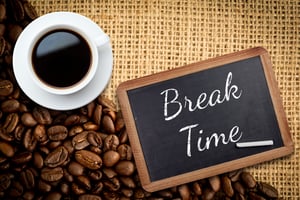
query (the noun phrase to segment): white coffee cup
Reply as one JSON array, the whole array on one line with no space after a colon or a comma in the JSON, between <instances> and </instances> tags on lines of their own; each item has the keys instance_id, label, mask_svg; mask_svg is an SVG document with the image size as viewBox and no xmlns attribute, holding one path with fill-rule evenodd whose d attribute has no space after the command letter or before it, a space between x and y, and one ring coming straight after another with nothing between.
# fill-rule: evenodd
<instances>
[{"instance_id":1,"label":"white coffee cup","mask_svg":"<svg viewBox=\"0 0 300 200\"><path fill-rule=\"evenodd\" d=\"M88 92L83 90L91 90L91 86L88 84L95 84L95 74L103 76L105 81L98 81L101 92L107 83L111 74L111 69L102 70L101 75L99 71L101 67L112 67L110 66L101 66L100 58L102 52L109 51L108 47L110 47L110 39L108 35L104 33L98 25L90 19L82 15L71 12L52 12L36 19L27 26L20 35L15 45L13 56L13 69L18 83L23 90L29 97L34 96L33 100L42 105L43 105L36 92L32 91L35 87L42 94L49 95L51 98L60 96L76 96L81 92L86 94ZM46 36L58 32L67 32L79 37L88 46L90 58L87 72L73 84L65 86L60 86L54 85L44 80L38 75L37 71L34 67L33 59L33 55L36 50L38 45L43 42ZM108 58L101 58L106 59L105 63L112 64L112 55ZM63 106L60 110L65 108L68 109L73 107ZM80 61L81 57L78 56L73 58ZM72 76L72 70L66 75L67 76ZM45 106L50 107L48 101ZM80 103L76 102L76 107L78 107ZM47 101L45 98L41 101ZM66 97L61 97L59 98L63 99ZM87 103L86 100L82 103ZM54 42L60 43L54 40ZM49 42L46 46L51 43Z\"/></svg>"}]
</instances>

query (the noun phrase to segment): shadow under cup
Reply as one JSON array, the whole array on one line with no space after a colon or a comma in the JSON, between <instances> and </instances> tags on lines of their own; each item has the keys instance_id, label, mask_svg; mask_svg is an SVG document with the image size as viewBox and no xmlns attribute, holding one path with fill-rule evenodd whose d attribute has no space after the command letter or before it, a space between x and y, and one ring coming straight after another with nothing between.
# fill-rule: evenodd
<instances>
[{"instance_id":1,"label":"shadow under cup","mask_svg":"<svg viewBox=\"0 0 300 200\"><path fill-rule=\"evenodd\" d=\"M63 27L65 28L56 28L45 31L33 42L31 54L31 73L37 85L48 92L56 94L68 94L76 92L80 90L87 85L94 75L97 67L98 59L97 49L88 38L78 31L77 30Z\"/></svg>"}]
</instances>

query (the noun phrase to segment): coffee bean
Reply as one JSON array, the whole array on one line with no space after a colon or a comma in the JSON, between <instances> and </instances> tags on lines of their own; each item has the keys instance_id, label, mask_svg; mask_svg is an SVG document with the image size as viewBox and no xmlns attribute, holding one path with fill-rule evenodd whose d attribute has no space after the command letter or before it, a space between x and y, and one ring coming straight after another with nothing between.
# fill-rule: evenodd
<instances>
[{"instance_id":1,"label":"coffee bean","mask_svg":"<svg viewBox=\"0 0 300 200\"><path fill-rule=\"evenodd\" d=\"M32 6L30 2L25 1L23 5L26 16L27 16L32 20L36 19L38 16L37 12L36 11L33 6Z\"/></svg>"},{"instance_id":2,"label":"coffee bean","mask_svg":"<svg viewBox=\"0 0 300 200\"><path fill-rule=\"evenodd\" d=\"M17 181L13 181L11 184L10 188L9 186L9 192L8 190L9 196L14 197L14 198L19 197L23 194L24 190L24 189L23 185L19 182Z\"/></svg>"},{"instance_id":3,"label":"coffee bean","mask_svg":"<svg viewBox=\"0 0 300 200\"><path fill-rule=\"evenodd\" d=\"M65 119L64 125L67 126L71 126L78 125L80 122L80 116L76 114L73 114L69 116Z\"/></svg>"},{"instance_id":4,"label":"coffee bean","mask_svg":"<svg viewBox=\"0 0 300 200\"><path fill-rule=\"evenodd\" d=\"M15 44L19 36L23 30L23 29L20 25L14 24L10 24L8 27L9 31L8 38L10 42L14 44L14 42Z\"/></svg>"},{"instance_id":5,"label":"coffee bean","mask_svg":"<svg viewBox=\"0 0 300 200\"><path fill-rule=\"evenodd\" d=\"M10 113L6 118L4 124L3 123L3 128L5 129L7 133L12 133L15 129L19 121L19 115L16 113Z\"/></svg>"},{"instance_id":6,"label":"coffee bean","mask_svg":"<svg viewBox=\"0 0 300 200\"><path fill-rule=\"evenodd\" d=\"M99 104L105 107L110 109L110 110L114 111L118 110L116 108L116 105L112 102L114 101L112 101L106 97L102 95L98 97L97 100Z\"/></svg>"},{"instance_id":7,"label":"coffee bean","mask_svg":"<svg viewBox=\"0 0 300 200\"><path fill-rule=\"evenodd\" d=\"M127 176L121 176L120 179L121 183L127 187L130 188L135 188L136 186L136 184L132 178Z\"/></svg>"},{"instance_id":8,"label":"coffee bean","mask_svg":"<svg viewBox=\"0 0 300 200\"><path fill-rule=\"evenodd\" d=\"M12 95L12 93L14 89L14 87L11 81L7 80L0 80L0 96L9 96L11 93ZM4 38L0 39L0 49L4 47L5 43L4 42L6 41L2 41L5 39L2 39ZM1 57L1 52L0 55Z\"/></svg>"},{"instance_id":9,"label":"coffee bean","mask_svg":"<svg viewBox=\"0 0 300 200\"><path fill-rule=\"evenodd\" d=\"M91 188L91 183L89 179L88 178L88 177L81 175L80 175L76 177L77 183L82 187L87 190L90 190Z\"/></svg>"},{"instance_id":10,"label":"coffee bean","mask_svg":"<svg viewBox=\"0 0 300 200\"><path fill-rule=\"evenodd\" d=\"M131 161L127 161L123 160L125 161L121 161L117 163L115 169L117 173L121 175L128 176L132 175L135 170L135 166Z\"/></svg>"},{"instance_id":11,"label":"coffee bean","mask_svg":"<svg viewBox=\"0 0 300 200\"><path fill-rule=\"evenodd\" d=\"M78 199L79 200L102 200L100 196L89 194L83 194L79 196Z\"/></svg>"},{"instance_id":12,"label":"coffee bean","mask_svg":"<svg viewBox=\"0 0 300 200\"><path fill-rule=\"evenodd\" d=\"M13 14L14 20L18 22L23 20L25 16L23 5L21 1L15 0L10 0L12 1L8 1L10 8L14 11Z\"/></svg>"},{"instance_id":13,"label":"coffee bean","mask_svg":"<svg viewBox=\"0 0 300 200\"><path fill-rule=\"evenodd\" d=\"M117 150L117 148L119 144L119 140L117 136L113 134L111 134L107 136L104 141L104 151L111 150Z\"/></svg>"},{"instance_id":14,"label":"coffee bean","mask_svg":"<svg viewBox=\"0 0 300 200\"><path fill-rule=\"evenodd\" d=\"M84 131L80 133L73 137L72 142L73 147L77 150L80 150L86 148L88 145L89 147L89 140L88 142L87 137L89 133L89 131Z\"/></svg>"},{"instance_id":15,"label":"coffee bean","mask_svg":"<svg viewBox=\"0 0 300 200\"><path fill-rule=\"evenodd\" d=\"M195 181L194 183L193 181L192 188L192 189L196 196L200 196L202 193L202 189L200 184L198 183L200 182Z\"/></svg>"},{"instance_id":16,"label":"coffee bean","mask_svg":"<svg viewBox=\"0 0 300 200\"><path fill-rule=\"evenodd\" d=\"M80 176L84 174L84 167L80 164L74 161L73 161L69 164L68 168L68 172L73 175L76 176Z\"/></svg>"},{"instance_id":17,"label":"coffee bean","mask_svg":"<svg viewBox=\"0 0 300 200\"><path fill-rule=\"evenodd\" d=\"M254 188L256 186L256 182L253 176L248 172L242 172L240 176L241 176L241 179L247 188Z\"/></svg>"},{"instance_id":18,"label":"coffee bean","mask_svg":"<svg viewBox=\"0 0 300 200\"><path fill-rule=\"evenodd\" d=\"M95 181L99 181L102 177L102 172L99 170L92 170L94 171L90 171L88 174L89 178L90 178Z\"/></svg>"},{"instance_id":19,"label":"coffee bean","mask_svg":"<svg viewBox=\"0 0 300 200\"><path fill-rule=\"evenodd\" d=\"M90 112L91 108L90 110L88 106L88 110L90 114L91 112L90 117L93 117L93 121L98 125L100 126L102 117L102 105L96 104L98 105L93 104L95 105L91 105L93 110L91 111Z\"/></svg>"},{"instance_id":20,"label":"coffee bean","mask_svg":"<svg viewBox=\"0 0 300 200\"><path fill-rule=\"evenodd\" d=\"M69 137L72 137L78 134L79 133L83 132L84 130L82 126L78 125L74 126L69 130Z\"/></svg>"},{"instance_id":21,"label":"coffee bean","mask_svg":"<svg viewBox=\"0 0 300 200\"><path fill-rule=\"evenodd\" d=\"M81 195L86 193L87 192L76 183L72 183L71 185L71 189L74 194L77 195Z\"/></svg>"},{"instance_id":22,"label":"coffee bean","mask_svg":"<svg viewBox=\"0 0 300 200\"><path fill-rule=\"evenodd\" d=\"M45 198L45 200L60 200L62 196L59 192L51 192L47 194Z\"/></svg>"},{"instance_id":23,"label":"coffee bean","mask_svg":"<svg viewBox=\"0 0 300 200\"><path fill-rule=\"evenodd\" d=\"M39 180L38 183L38 189L42 192L50 192L52 188L50 184L42 180Z\"/></svg>"},{"instance_id":24,"label":"coffee bean","mask_svg":"<svg viewBox=\"0 0 300 200\"><path fill-rule=\"evenodd\" d=\"M37 144L37 141L33 134L33 133L32 129L27 129L24 135L23 141L23 145L28 151L32 151L36 148Z\"/></svg>"},{"instance_id":25,"label":"coffee bean","mask_svg":"<svg viewBox=\"0 0 300 200\"><path fill-rule=\"evenodd\" d=\"M215 195L215 191L214 191L210 188L205 188L202 195L201 196L203 200L210 200L214 199Z\"/></svg>"},{"instance_id":26,"label":"coffee bean","mask_svg":"<svg viewBox=\"0 0 300 200\"><path fill-rule=\"evenodd\" d=\"M33 164L36 168L40 169L43 168L44 164L44 160L42 156L39 152L37 152L37 151L33 153Z\"/></svg>"},{"instance_id":27,"label":"coffee bean","mask_svg":"<svg viewBox=\"0 0 300 200\"><path fill-rule=\"evenodd\" d=\"M63 140L67 138L68 135L68 131L66 127L61 125L55 125L48 128L47 133L48 136L50 140L57 141Z\"/></svg>"},{"instance_id":28,"label":"coffee bean","mask_svg":"<svg viewBox=\"0 0 300 200\"><path fill-rule=\"evenodd\" d=\"M113 178L103 180L103 184L105 188L106 187L108 190L113 191L118 191L120 189L121 185L119 179L117 177L113 177Z\"/></svg>"},{"instance_id":29,"label":"coffee bean","mask_svg":"<svg viewBox=\"0 0 300 200\"><path fill-rule=\"evenodd\" d=\"M120 156L120 160L131 160L132 158L132 151L130 146L126 144L120 144L122 145L118 146L117 151L118 152Z\"/></svg>"},{"instance_id":30,"label":"coffee bean","mask_svg":"<svg viewBox=\"0 0 300 200\"><path fill-rule=\"evenodd\" d=\"M47 137L45 125L39 124L37 125L36 125L33 131L33 134L36 140L41 143L46 142L48 139L48 135Z\"/></svg>"},{"instance_id":31,"label":"coffee bean","mask_svg":"<svg viewBox=\"0 0 300 200\"><path fill-rule=\"evenodd\" d=\"M29 127L33 127L37 125L37 121L36 121L31 113L27 112L25 114L24 112L21 116L21 121L24 125Z\"/></svg>"},{"instance_id":32,"label":"coffee bean","mask_svg":"<svg viewBox=\"0 0 300 200\"><path fill-rule=\"evenodd\" d=\"M1 192L4 191L10 187L11 183L12 175L10 174L0 174L0 190Z\"/></svg>"},{"instance_id":33,"label":"coffee bean","mask_svg":"<svg viewBox=\"0 0 300 200\"><path fill-rule=\"evenodd\" d=\"M266 200L266 198L265 198L262 196L261 196L258 194L254 192L250 191L249 194L249 199L252 200Z\"/></svg>"},{"instance_id":34,"label":"coffee bean","mask_svg":"<svg viewBox=\"0 0 300 200\"><path fill-rule=\"evenodd\" d=\"M3 22L6 18L6 8L4 4L0 4L0 22Z\"/></svg>"},{"instance_id":35,"label":"coffee bean","mask_svg":"<svg viewBox=\"0 0 300 200\"><path fill-rule=\"evenodd\" d=\"M102 119L102 127L104 130L106 132L110 134L114 134L115 132L115 128L113 120L107 115L105 115Z\"/></svg>"},{"instance_id":36,"label":"coffee bean","mask_svg":"<svg viewBox=\"0 0 300 200\"><path fill-rule=\"evenodd\" d=\"M89 168L90 169L99 169L102 165L102 159L96 154L90 151L84 150L80 150L75 152L75 157L76 161L85 167Z\"/></svg>"},{"instance_id":37,"label":"coffee bean","mask_svg":"<svg viewBox=\"0 0 300 200\"><path fill-rule=\"evenodd\" d=\"M238 181L237 181L233 183L233 186L234 190L243 195L245 194L245 189L243 185Z\"/></svg>"},{"instance_id":38,"label":"coffee bean","mask_svg":"<svg viewBox=\"0 0 300 200\"><path fill-rule=\"evenodd\" d=\"M52 118L48 110L42 107L38 106L36 106L35 108L34 106L32 113L34 117L39 124L50 125L52 122Z\"/></svg>"},{"instance_id":39,"label":"coffee bean","mask_svg":"<svg viewBox=\"0 0 300 200\"><path fill-rule=\"evenodd\" d=\"M14 140L14 136L10 133L7 132L7 129L6 129L2 127L0 127L0 138L4 140L5 141L9 141L7 142L12 141Z\"/></svg>"},{"instance_id":40,"label":"coffee bean","mask_svg":"<svg viewBox=\"0 0 300 200\"><path fill-rule=\"evenodd\" d=\"M0 152L7 157L13 157L15 153L15 149L14 148L10 143L6 142L0 140Z\"/></svg>"},{"instance_id":41,"label":"coffee bean","mask_svg":"<svg viewBox=\"0 0 300 200\"><path fill-rule=\"evenodd\" d=\"M272 198L277 199L279 197L277 189L270 185L270 184L263 182L259 182L258 185L258 190L263 194L269 198Z\"/></svg>"},{"instance_id":42,"label":"coffee bean","mask_svg":"<svg viewBox=\"0 0 300 200\"><path fill-rule=\"evenodd\" d=\"M13 99L9 99L7 100L2 102L1 105L1 109L3 112L10 113L17 112L19 110L20 104L17 100Z\"/></svg>"},{"instance_id":43,"label":"coffee bean","mask_svg":"<svg viewBox=\"0 0 300 200\"><path fill-rule=\"evenodd\" d=\"M30 169L26 169L20 173L20 179L22 183L25 187L27 189L33 189L35 186L35 179L34 175Z\"/></svg>"},{"instance_id":44,"label":"coffee bean","mask_svg":"<svg viewBox=\"0 0 300 200\"><path fill-rule=\"evenodd\" d=\"M58 181L63 177L64 173L62 168L61 167L51 168L46 167L41 170L41 178L44 180L49 182Z\"/></svg>"},{"instance_id":45,"label":"coffee bean","mask_svg":"<svg viewBox=\"0 0 300 200\"><path fill-rule=\"evenodd\" d=\"M103 164L107 167L111 167L115 165L120 159L120 156L118 152L111 150L106 151L103 155Z\"/></svg>"},{"instance_id":46,"label":"coffee bean","mask_svg":"<svg viewBox=\"0 0 300 200\"><path fill-rule=\"evenodd\" d=\"M212 189L216 192L220 190L221 186L221 181L219 176L214 176L209 178L208 179L208 180Z\"/></svg>"},{"instance_id":47,"label":"coffee bean","mask_svg":"<svg viewBox=\"0 0 300 200\"><path fill-rule=\"evenodd\" d=\"M222 186L223 190L226 195L226 196L231 197L233 197L234 193L234 192L231 181L228 176L222 176L221 180L222 182Z\"/></svg>"},{"instance_id":48,"label":"coffee bean","mask_svg":"<svg viewBox=\"0 0 300 200\"><path fill-rule=\"evenodd\" d=\"M44 162L46 166L54 168L60 166L66 161L68 157L68 153L67 149L63 146L59 146L53 151L47 155Z\"/></svg>"},{"instance_id":49,"label":"coffee bean","mask_svg":"<svg viewBox=\"0 0 300 200\"><path fill-rule=\"evenodd\" d=\"M23 151L25 152L18 152L18 154L16 154L12 157L11 161L16 164L19 165L28 163L32 158L32 153L28 151Z\"/></svg>"}]
</instances>

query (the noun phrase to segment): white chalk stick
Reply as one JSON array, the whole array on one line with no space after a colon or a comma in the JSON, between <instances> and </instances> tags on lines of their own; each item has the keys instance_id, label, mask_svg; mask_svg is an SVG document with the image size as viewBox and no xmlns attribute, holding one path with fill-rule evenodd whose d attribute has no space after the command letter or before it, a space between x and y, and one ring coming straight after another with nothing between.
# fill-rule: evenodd
<instances>
[{"instance_id":1,"label":"white chalk stick","mask_svg":"<svg viewBox=\"0 0 300 200\"><path fill-rule=\"evenodd\" d=\"M242 148L245 147L254 147L265 146L269 146L274 144L273 140L262 140L264 141L260 141L246 142L242 142L236 143L236 147Z\"/></svg>"}]
</instances>

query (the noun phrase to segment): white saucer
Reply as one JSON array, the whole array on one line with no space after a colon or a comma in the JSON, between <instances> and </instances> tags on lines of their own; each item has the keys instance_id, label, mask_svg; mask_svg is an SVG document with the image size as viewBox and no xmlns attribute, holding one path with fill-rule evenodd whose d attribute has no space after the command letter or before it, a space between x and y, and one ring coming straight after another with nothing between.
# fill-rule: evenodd
<instances>
[{"instance_id":1,"label":"white saucer","mask_svg":"<svg viewBox=\"0 0 300 200\"><path fill-rule=\"evenodd\" d=\"M22 33L21 33L15 46L14 54L19 56L13 56L13 67L16 79L19 85L26 95L39 105L52 109L57 110L70 110L78 108L83 106L87 104L93 100L104 90L108 83L110 79L112 73L113 63L113 59L112 48L109 42L99 49L99 66L94 77L90 83L78 92L72 94L66 95L58 95L51 93L49 93L39 87L31 78L29 72L24 65L29 64L27 60L26 53L29 47L27 38L31 36L31 31L35 29L39 29L40 28L33 23L27 26L31 26L30 30L25 28ZM95 33L98 33L99 35L103 34L102 29L95 23L90 23L88 28L85 34L95 37ZM75 20L67 18L63 20ZM58 21L62 19L57 18Z\"/></svg>"}]
</instances>

